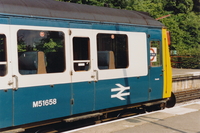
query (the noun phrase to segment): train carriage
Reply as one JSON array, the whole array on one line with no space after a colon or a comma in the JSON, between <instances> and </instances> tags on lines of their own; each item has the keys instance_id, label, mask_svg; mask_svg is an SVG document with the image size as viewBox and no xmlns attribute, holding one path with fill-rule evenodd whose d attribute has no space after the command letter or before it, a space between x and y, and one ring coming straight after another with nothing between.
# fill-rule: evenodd
<instances>
[{"instance_id":1,"label":"train carriage","mask_svg":"<svg viewBox=\"0 0 200 133\"><path fill-rule=\"evenodd\" d=\"M36 1L28 0L0 0L0 128L4 128L16 126L58 118L69 118L79 114L88 114L110 108L135 105L135 104L148 105L147 103L166 103L171 96L171 68L168 47L166 28L163 24L150 17L147 13L84 5L62 2L58 2L51 0Z\"/></svg>"}]
</instances>

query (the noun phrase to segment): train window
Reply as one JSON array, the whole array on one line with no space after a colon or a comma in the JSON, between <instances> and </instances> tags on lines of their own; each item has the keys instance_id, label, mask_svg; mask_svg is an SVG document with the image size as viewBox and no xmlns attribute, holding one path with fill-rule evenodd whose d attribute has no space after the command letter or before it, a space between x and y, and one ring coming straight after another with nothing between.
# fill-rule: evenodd
<instances>
[{"instance_id":1,"label":"train window","mask_svg":"<svg viewBox=\"0 0 200 133\"><path fill-rule=\"evenodd\" d=\"M127 35L121 34L102 34L102 33L97 35L97 41L98 59L98 68L101 69L112 69L123 68L127 68L129 63L128 60L128 39Z\"/></svg>"},{"instance_id":2,"label":"train window","mask_svg":"<svg viewBox=\"0 0 200 133\"><path fill-rule=\"evenodd\" d=\"M59 31L49 31L29 30L19 30L17 34L18 47L19 67L19 73L23 75L32 74L52 73L63 72L65 69L65 60L64 39L64 33Z\"/></svg>"},{"instance_id":3,"label":"train window","mask_svg":"<svg viewBox=\"0 0 200 133\"><path fill-rule=\"evenodd\" d=\"M4 34L0 34L0 77L3 76L5 76L7 73L7 60L6 45L6 36Z\"/></svg>"},{"instance_id":4,"label":"train window","mask_svg":"<svg viewBox=\"0 0 200 133\"><path fill-rule=\"evenodd\" d=\"M150 44L151 45L150 50L150 56L151 66L153 67L157 67L162 65L162 61L161 48L160 41L151 41Z\"/></svg>"},{"instance_id":5,"label":"train window","mask_svg":"<svg viewBox=\"0 0 200 133\"><path fill-rule=\"evenodd\" d=\"M90 66L90 42L89 38L85 37L74 37L73 40L73 52L74 62L73 60L74 64L74 70L77 71L88 71Z\"/></svg>"}]
</instances>

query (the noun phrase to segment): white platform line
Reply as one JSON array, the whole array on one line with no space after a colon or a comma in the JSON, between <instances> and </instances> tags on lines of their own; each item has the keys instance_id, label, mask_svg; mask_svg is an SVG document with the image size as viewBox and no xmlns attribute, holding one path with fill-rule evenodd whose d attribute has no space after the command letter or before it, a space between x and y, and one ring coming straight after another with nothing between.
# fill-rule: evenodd
<instances>
[{"instance_id":1,"label":"white platform line","mask_svg":"<svg viewBox=\"0 0 200 133\"><path fill-rule=\"evenodd\" d=\"M200 98L199 100L195 100L184 104L183 105L181 104L180 106L180 104L172 108L169 108L162 110L152 112L138 115L125 118L120 119L107 122L98 124L97 125L93 125L77 129L76 129L69 131L61 132L64 133L71 133L82 130L91 128L104 125L112 123L121 121L133 118L137 118L138 117L147 115L152 114L159 112L162 112L175 115L181 115L192 112L198 111L198 109L196 109L184 108L184 106L195 104L200 104Z\"/></svg>"}]
</instances>

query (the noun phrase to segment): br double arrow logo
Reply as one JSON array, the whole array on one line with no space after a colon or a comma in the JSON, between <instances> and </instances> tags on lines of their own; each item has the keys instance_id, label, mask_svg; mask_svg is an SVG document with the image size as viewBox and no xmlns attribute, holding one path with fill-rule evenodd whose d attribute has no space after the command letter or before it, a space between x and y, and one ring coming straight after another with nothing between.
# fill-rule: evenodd
<instances>
[{"instance_id":1,"label":"br double arrow logo","mask_svg":"<svg viewBox=\"0 0 200 133\"><path fill-rule=\"evenodd\" d=\"M116 86L120 87L118 88L113 88L112 87L111 92L120 91L116 94L111 95L111 98L117 98L121 100L125 100L126 99L122 97L125 96L131 95L130 94L130 92L123 92L126 90L130 90L130 87L125 87L120 84L116 84Z\"/></svg>"}]
</instances>

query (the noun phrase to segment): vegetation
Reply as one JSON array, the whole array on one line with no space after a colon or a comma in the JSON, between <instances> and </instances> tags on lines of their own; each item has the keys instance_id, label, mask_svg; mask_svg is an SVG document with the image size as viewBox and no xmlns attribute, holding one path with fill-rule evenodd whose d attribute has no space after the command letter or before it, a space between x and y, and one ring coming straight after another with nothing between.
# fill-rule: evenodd
<instances>
[{"instance_id":1,"label":"vegetation","mask_svg":"<svg viewBox=\"0 0 200 133\"><path fill-rule=\"evenodd\" d=\"M56 0L59 1L71 2L75 3L92 5L103 6L122 9L129 10L133 10L147 12L155 19L170 14L170 17L167 17L158 21L160 21L167 26L171 34L171 42L170 49L176 51L176 56L191 56L195 58L191 58L192 61L197 63L197 65L191 66L192 63L185 63L187 64L182 63L177 66L184 68L197 68L198 65L199 67L200 61L200 48L199 50L200 44L200 1L198 0Z\"/></svg>"}]
</instances>

